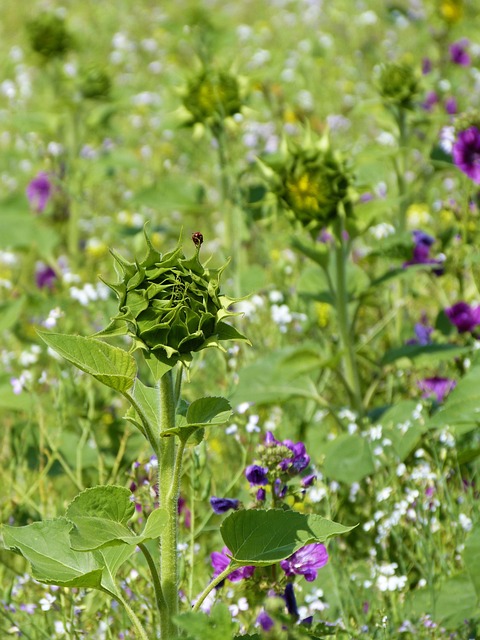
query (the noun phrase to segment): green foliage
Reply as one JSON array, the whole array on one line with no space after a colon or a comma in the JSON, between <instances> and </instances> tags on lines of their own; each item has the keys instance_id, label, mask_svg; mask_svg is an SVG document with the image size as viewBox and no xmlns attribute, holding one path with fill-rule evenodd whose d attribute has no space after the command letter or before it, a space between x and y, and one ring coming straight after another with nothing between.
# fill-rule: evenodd
<instances>
[{"instance_id":1,"label":"green foliage","mask_svg":"<svg viewBox=\"0 0 480 640\"><path fill-rule=\"evenodd\" d=\"M80 336L39 332L40 337L46 344L60 355L83 371L88 373L108 387L123 393L127 391L133 386L136 374L136 364L134 358L123 350L93 338L88 338Z\"/></svg>"},{"instance_id":2,"label":"green foliage","mask_svg":"<svg viewBox=\"0 0 480 640\"><path fill-rule=\"evenodd\" d=\"M233 637L233 633L237 630L238 625L232 621L232 617L227 606L221 603L217 603L213 608L209 616L201 612L188 612L176 617L177 624L188 633L189 640L202 640L207 637L213 640L224 640L227 638Z\"/></svg>"},{"instance_id":3,"label":"green foliage","mask_svg":"<svg viewBox=\"0 0 480 640\"><path fill-rule=\"evenodd\" d=\"M267 566L278 562L289 557L299 549L307 544L326 541L331 536L343 534L351 531L354 527L346 527L316 515L307 515L292 511L285 511L278 509L272 510L248 510L234 512L227 517L222 524L220 530L223 539L232 554L233 562L237 565Z\"/></svg>"}]
</instances>

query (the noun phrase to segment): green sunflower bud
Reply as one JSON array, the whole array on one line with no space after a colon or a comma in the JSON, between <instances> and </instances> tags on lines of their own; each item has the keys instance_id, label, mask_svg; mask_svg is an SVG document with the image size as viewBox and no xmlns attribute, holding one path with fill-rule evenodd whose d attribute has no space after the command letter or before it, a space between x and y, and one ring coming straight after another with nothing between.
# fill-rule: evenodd
<instances>
[{"instance_id":1,"label":"green sunflower bud","mask_svg":"<svg viewBox=\"0 0 480 640\"><path fill-rule=\"evenodd\" d=\"M302 148L291 148L286 151L283 162L272 167L272 190L283 205L306 227L312 231L316 231L326 226L337 217L339 204L350 199L352 177L343 158L332 150L324 138L319 144L306 146Z\"/></svg>"},{"instance_id":2,"label":"green sunflower bud","mask_svg":"<svg viewBox=\"0 0 480 640\"><path fill-rule=\"evenodd\" d=\"M235 301L222 295L220 291L220 276L226 265L219 269L206 269L199 260L199 252L203 236L197 231L192 238L196 248L194 257L186 259L179 244L174 251L162 255L154 247L145 233L148 251L143 261L130 263L117 254L112 252L121 270L121 281L115 284L107 284L119 297L119 312L107 329L97 335L108 335L126 333L134 337L134 346L148 352L148 357L152 356L167 366L173 366L179 361L186 363L191 361L194 353L210 346L219 346L219 340L248 340L233 327L222 320L226 317L236 315L226 309Z\"/></svg>"},{"instance_id":3,"label":"green sunflower bud","mask_svg":"<svg viewBox=\"0 0 480 640\"><path fill-rule=\"evenodd\" d=\"M88 99L97 100L108 99L110 92L112 83L109 74L102 68L94 64L89 67L82 73L80 81L80 91L83 97Z\"/></svg>"},{"instance_id":4,"label":"green sunflower bud","mask_svg":"<svg viewBox=\"0 0 480 640\"><path fill-rule=\"evenodd\" d=\"M420 81L415 71L410 65L403 63L387 63L381 66L378 78L378 89L380 94L386 102L405 108L412 108L413 101L419 90L420 86Z\"/></svg>"},{"instance_id":5,"label":"green sunflower bud","mask_svg":"<svg viewBox=\"0 0 480 640\"><path fill-rule=\"evenodd\" d=\"M44 13L27 23L27 29L32 49L46 60L64 56L72 48L72 39L70 34L67 30L63 19L56 15L51 13Z\"/></svg>"},{"instance_id":6,"label":"green sunflower bud","mask_svg":"<svg viewBox=\"0 0 480 640\"><path fill-rule=\"evenodd\" d=\"M212 70L203 71L189 82L183 101L184 106L190 114L192 124L198 123L209 124L220 121L241 111L242 105L239 83L236 77L225 72Z\"/></svg>"}]
</instances>

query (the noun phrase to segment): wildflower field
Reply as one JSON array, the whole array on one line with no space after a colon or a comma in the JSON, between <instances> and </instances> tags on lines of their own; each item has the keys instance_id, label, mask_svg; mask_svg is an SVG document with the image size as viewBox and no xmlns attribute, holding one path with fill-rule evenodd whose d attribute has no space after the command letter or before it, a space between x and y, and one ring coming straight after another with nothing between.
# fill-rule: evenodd
<instances>
[{"instance_id":1,"label":"wildflower field","mask_svg":"<svg viewBox=\"0 0 480 640\"><path fill-rule=\"evenodd\" d=\"M480 450L480 8L477 0L206 0L202 2L3 0L0 4L0 639L170 640L412 638L471 640L480 637L480 531L478 478Z\"/></svg>"}]
</instances>

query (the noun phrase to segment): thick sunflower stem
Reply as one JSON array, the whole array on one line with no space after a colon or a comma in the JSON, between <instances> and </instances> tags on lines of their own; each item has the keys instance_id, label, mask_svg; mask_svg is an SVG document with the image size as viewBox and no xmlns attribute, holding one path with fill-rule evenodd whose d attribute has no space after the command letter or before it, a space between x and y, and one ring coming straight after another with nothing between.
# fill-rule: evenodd
<instances>
[{"instance_id":1,"label":"thick sunflower stem","mask_svg":"<svg viewBox=\"0 0 480 640\"><path fill-rule=\"evenodd\" d=\"M363 407L360 383L354 347L352 337L352 330L349 319L348 298L346 270L348 256L343 219L339 218L337 222L336 231L336 246L335 250L336 266L336 310L343 355L343 366L345 379L353 402L354 409L359 415L363 415Z\"/></svg>"},{"instance_id":2,"label":"thick sunflower stem","mask_svg":"<svg viewBox=\"0 0 480 640\"><path fill-rule=\"evenodd\" d=\"M160 580L166 611L161 612L161 640L169 640L177 637L178 633L172 618L178 614L178 562L177 558L178 502L178 477L179 477L175 436L162 437L162 432L175 426L175 410L176 402L172 371L165 373L158 383L161 423L160 421L158 439L159 467L158 487L160 507L167 511L167 522L160 538Z\"/></svg>"}]
</instances>

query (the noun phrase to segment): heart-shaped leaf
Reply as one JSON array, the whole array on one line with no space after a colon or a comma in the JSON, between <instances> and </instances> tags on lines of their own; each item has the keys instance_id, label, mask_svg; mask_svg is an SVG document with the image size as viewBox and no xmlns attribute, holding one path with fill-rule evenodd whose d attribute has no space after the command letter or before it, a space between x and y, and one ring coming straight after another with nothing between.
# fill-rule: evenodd
<instances>
[{"instance_id":1,"label":"heart-shaped leaf","mask_svg":"<svg viewBox=\"0 0 480 640\"><path fill-rule=\"evenodd\" d=\"M279 509L263 510L256 510L252 509L232 512L222 523L220 531L225 544L229 549L236 565L248 565L267 566L285 559L307 544L324 541L331 536L346 533L355 527L347 527L317 515L307 515L292 511L284 511Z\"/></svg>"},{"instance_id":2,"label":"heart-shaped leaf","mask_svg":"<svg viewBox=\"0 0 480 640\"><path fill-rule=\"evenodd\" d=\"M107 386L123 393L130 389L134 383L137 369L135 359L124 350L92 338L80 336L42 332L37 332L46 344L71 363L92 376Z\"/></svg>"},{"instance_id":3,"label":"heart-shaped leaf","mask_svg":"<svg viewBox=\"0 0 480 640\"><path fill-rule=\"evenodd\" d=\"M74 525L70 535L70 542L73 549L81 551L90 551L108 546L123 544L136 546L147 540L157 538L161 533L167 519L166 512L160 509L155 510L151 513L141 534L135 535L126 525L134 513L134 505L131 499L132 494L127 488L116 486L99 486L87 490L78 495L67 509L66 516Z\"/></svg>"},{"instance_id":4,"label":"heart-shaped leaf","mask_svg":"<svg viewBox=\"0 0 480 640\"><path fill-rule=\"evenodd\" d=\"M69 533L72 525L66 518L59 518L54 520L38 522L22 527L3 526L2 530L5 547L22 555L32 564L32 576L41 582L68 587L101 588L103 565L93 553L84 553L70 549Z\"/></svg>"}]
</instances>

